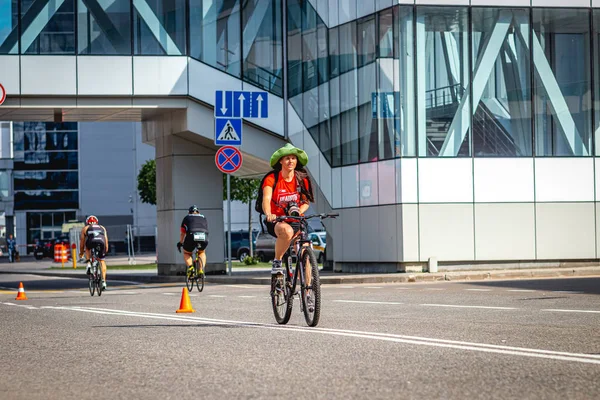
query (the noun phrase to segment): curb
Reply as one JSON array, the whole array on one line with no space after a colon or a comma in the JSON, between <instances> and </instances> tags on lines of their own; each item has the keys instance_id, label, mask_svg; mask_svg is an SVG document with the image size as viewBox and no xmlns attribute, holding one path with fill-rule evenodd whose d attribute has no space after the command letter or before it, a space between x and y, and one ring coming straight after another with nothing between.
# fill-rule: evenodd
<instances>
[{"instance_id":1,"label":"curb","mask_svg":"<svg viewBox=\"0 0 600 400\"><path fill-rule=\"evenodd\" d=\"M402 273L351 275L326 274L320 276L322 284L356 284L436 282L443 281L478 281L522 279L584 277L600 276L600 267L581 267L574 268L534 269L485 271L459 271L435 273ZM270 285L270 276L266 272L259 275L242 276L206 275L205 283L219 284ZM115 274L110 275L111 280L118 281L130 281L144 283L166 283L183 282L183 276L169 276L126 274ZM0 270L0 274L28 274L42 276L88 279L84 273L78 274L40 270L26 271L18 271Z\"/></svg>"}]
</instances>

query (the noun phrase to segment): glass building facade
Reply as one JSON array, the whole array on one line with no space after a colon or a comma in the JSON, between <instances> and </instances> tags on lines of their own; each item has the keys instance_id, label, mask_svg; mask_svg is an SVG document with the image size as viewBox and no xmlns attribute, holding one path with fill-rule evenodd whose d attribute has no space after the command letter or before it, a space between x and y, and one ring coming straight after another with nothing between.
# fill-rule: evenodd
<instances>
[{"instance_id":1,"label":"glass building facade","mask_svg":"<svg viewBox=\"0 0 600 400\"><path fill-rule=\"evenodd\" d=\"M76 218L76 211L79 207L79 187L78 124L73 122L59 123L31 122L13 122L14 167L13 174L14 196L14 208L16 212L27 211L27 243L33 243L37 239L48 239L60 236L63 222Z\"/></svg>"},{"instance_id":2,"label":"glass building facade","mask_svg":"<svg viewBox=\"0 0 600 400\"><path fill-rule=\"evenodd\" d=\"M117 0L102 3L95 0L54 0L48 9L48 0L0 0L0 54L187 56L279 96L290 102L332 168L409 157L589 157L600 152L594 133L600 126L600 67L600 9L585 8L493 7L395 5L391 0L362 1L355 0ZM55 177L66 184L70 179L67 172Z\"/></svg>"}]
</instances>

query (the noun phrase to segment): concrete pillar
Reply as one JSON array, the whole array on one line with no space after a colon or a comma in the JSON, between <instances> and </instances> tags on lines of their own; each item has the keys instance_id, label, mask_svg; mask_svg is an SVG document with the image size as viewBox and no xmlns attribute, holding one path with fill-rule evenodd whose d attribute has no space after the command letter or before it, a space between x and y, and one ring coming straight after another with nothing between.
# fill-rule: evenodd
<instances>
[{"instance_id":1,"label":"concrete pillar","mask_svg":"<svg viewBox=\"0 0 600 400\"><path fill-rule=\"evenodd\" d=\"M222 174L216 167L214 161L216 150L210 143L202 144L185 139L186 133L177 131L178 123L177 116L181 114L175 112L158 120L144 122L143 126L145 139L153 141L156 148L157 225L158 245L158 275L178 275L184 272L183 256L177 251L176 244L178 242L181 223L191 205L196 205L209 221L209 244L207 250L206 272L225 271L224 254L224 234L223 219Z\"/></svg>"}]
</instances>

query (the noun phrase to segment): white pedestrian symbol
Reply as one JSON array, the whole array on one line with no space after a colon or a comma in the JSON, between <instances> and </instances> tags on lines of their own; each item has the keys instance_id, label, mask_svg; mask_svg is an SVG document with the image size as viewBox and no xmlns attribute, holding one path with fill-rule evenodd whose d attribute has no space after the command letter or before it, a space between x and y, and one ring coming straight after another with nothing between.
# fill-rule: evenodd
<instances>
[{"instance_id":1,"label":"white pedestrian symbol","mask_svg":"<svg viewBox=\"0 0 600 400\"><path fill-rule=\"evenodd\" d=\"M219 135L217 139L217 140L222 141L239 141L240 139L237 133L229 120L228 119L225 125Z\"/></svg>"}]
</instances>

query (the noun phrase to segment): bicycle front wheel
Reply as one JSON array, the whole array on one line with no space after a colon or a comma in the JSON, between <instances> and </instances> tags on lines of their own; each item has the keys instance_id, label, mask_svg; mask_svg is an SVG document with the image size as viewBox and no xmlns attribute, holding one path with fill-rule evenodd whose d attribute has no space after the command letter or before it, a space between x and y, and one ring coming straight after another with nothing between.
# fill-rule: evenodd
<instances>
[{"instance_id":1,"label":"bicycle front wheel","mask_svg":"<svg viewBox=\"0 0 600 400\"><path fill-rule=\"evenodd\" d=\"M197 278L196 283L198 291L198 292L202 292L204 287L204 280L205 276L204 275L203 264L202 259L199 258L197 263L196 266L196 276Z\"/></svg>"},{"instance_id":2,"label":"bicycle front wheel","mask_svg":"<svg viewBox=\"0 0 600 400\"><path fill-rule=\"evenodd\" d=\"M313 327L317 325L320 317L321 299L320 283L318 265L313 249L308 247L302 252L302 263L305 270L305 280L308 280L306 271L310 271L311 278L310 285L306 285L306 282L302 282L302 303L305 319L308 326Z\"/></svg>"},{"instance_id":3,"label":"bicycle front wheel","mask_svg":"<svg viewBox=\"0 0 600 400\"><path fill-rule=\"evenodd\" d=\"M291 316L293 305L293 297L292 290L285 277L281 275L272 275L271 292L272 305L275 318L279 324L287 324ZM289 267L287 264L287 257L284 257L285 274L288 275Z\"/></svg>"}]
</instances>

